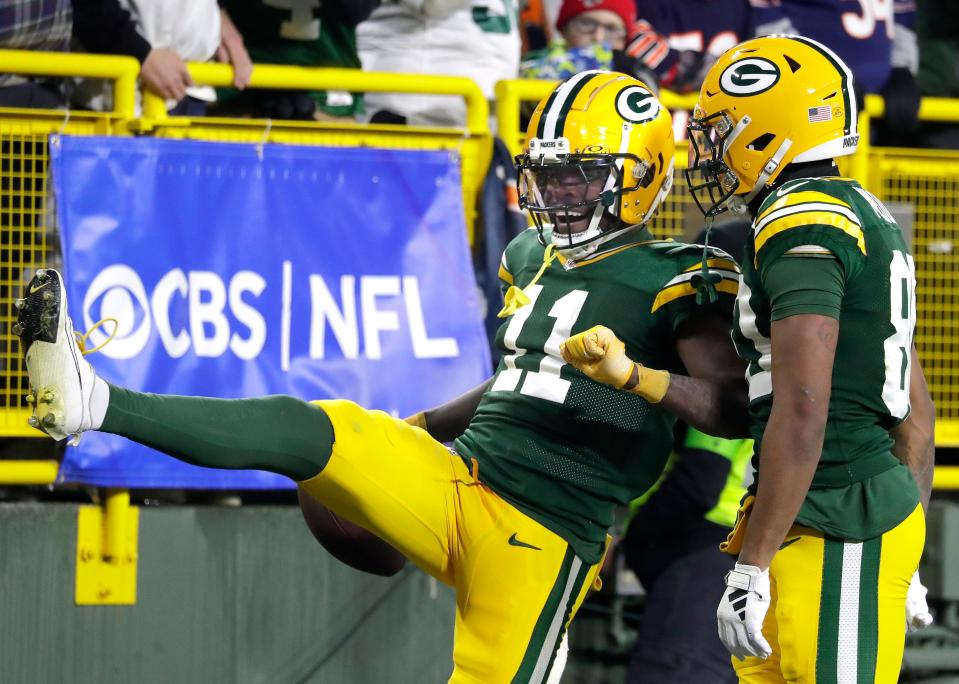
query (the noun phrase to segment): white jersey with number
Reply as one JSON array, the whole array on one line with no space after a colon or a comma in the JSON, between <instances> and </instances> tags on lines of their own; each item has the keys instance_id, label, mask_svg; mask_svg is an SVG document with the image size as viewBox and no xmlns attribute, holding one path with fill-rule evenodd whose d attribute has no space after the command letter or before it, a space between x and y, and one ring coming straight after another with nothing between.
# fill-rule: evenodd
<instances>
[{"instance_id":1,"label":"white jersey with number","mask_svg":"<svg viewBox=\"0 0 959 684\"><path fill-rule=\"evenodd\" d=\"M358 49L365 71L462 76L473 79L488 99L493 99L496 81L517 77L520 52L520 39L518 29L518 0L457 1L453 0L386 0L357 30ZM465 106L461 97L402 95L390 93L369 93L366 97L367 117L384 108L407 117L409 123L417 125L461 126L465 121Z\"/></svg>"}]
</instances>

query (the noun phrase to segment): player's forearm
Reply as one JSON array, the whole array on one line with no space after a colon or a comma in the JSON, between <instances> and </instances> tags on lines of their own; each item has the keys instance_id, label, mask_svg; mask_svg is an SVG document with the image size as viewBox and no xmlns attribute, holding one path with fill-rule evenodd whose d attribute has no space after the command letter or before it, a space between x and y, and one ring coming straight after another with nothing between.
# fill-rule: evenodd
<instances>
[{"instance_id":1,"label":"player's forearm","mask_svg":"<svg viewBox=\"0 0 959 684\"><path fill-rule=\"evenodd\" d=\"M424 412L425 428L434 439L443 442L448 442L457 438L465 431L489 385L489 379L454 399L439 406Z\"/></svg>"},{"instance_id":2,"label":"player's forearm","mask_svg":"<svg viewBox=\"0 0 959 684\"><path fill-rule=\"evenodd\" d=\"M912 367L910 379L910 396L911 412L907 419L890 433L894 440L893 454L911 470L919 490L920 501L925 511L930 499L934 469L935 453L935 408L929 392L916 350L912 349Z\"/></svg>"},{"instance_id":3,"label":"player's forearm","mask_svg":"<svg viewBox=\"0 0 959 684\"><path fill-rule=\"evenodd\" d=\"M671 373L667 390L660 403L662 407L675 415L684 422L700 431L713 436L733 439L749 437L749 419L747 409L748 398L745 383L742 379L732 379L724 381L696 378Z\"/></svg>"},{"instance_id":4,"label":"player's forearm","mask_svg":"<svg viewBox=\"0 0 959 684\"><path fill-rule=\"evenodd\" d=\"M839 329L838 319L818 314L800 314L773 321L771 326L772 390L773 401L769 420L763 432L759 463L759 476L756 499L749 521L739 562L766 569L795 520L810 486L822 453L831 395L831 380Z\"/></svg>"},{"instance_id":5,"label":"player's forearm","mask_svg":"<svg viewBox=\"0 0 959 684\"><path fill-rule=\"evenodd\" d=\"M749 521L738 562L766 569L794 523L813 479L822 450L825 427L825 416L821 420L811 417L801 418L786 410L777 411L775 405L764 435L760 455L759 477L756 500Z\"/></svg>"}]
</instances>

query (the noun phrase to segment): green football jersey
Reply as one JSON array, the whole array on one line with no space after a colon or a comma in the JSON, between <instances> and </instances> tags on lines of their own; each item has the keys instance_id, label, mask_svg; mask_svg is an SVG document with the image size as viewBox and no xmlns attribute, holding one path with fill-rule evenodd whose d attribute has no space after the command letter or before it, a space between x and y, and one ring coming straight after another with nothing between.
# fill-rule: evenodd
<instances>
[{"instance_id":1,"label":"green football jersey","mask_svg":"<svg viewBox=\"0 0 959 684\"><path fill-rule=\"evenodd\" d=\"M893 441L888 432L908 415L911 350L916 320L914 263L897 223L880 201L854 181L840 178L793 179L768 196L758 211L745 249L742 278L735 313L734 341L741 356L748 361L750 411L757 455L774 399L772 391L771 303L777 294L766 287L766 273L776 260L786 258L836 258L842 268L844 281L825 442L813 483L795 522L843 539L864 540L880 535L905 519L918 504L918 491L910 472L891 452Z\"/></svg>"},{"instance_id":2,"label":"green football jersey","mask_svg":"<svg viewBox=\"0 0 959 684\"><path fill-rule=\"evenodd\" d=\"M355 28L341 21L327 17L322 3L317 0L225 0L224 7L244 39L246 48L254 64L275 64L318 67L361 68L356 45ZM336 91L309 91L319 108L333 116L354 116L363 111L361 94ZM236 91L224 90L219 92L222 100L238 95Z\"/></svg>"},{"instance_id":3,"label":"green football jersey","mask_svg":"<svg viewBox=\"0 0 959 684\"><path fill-rule=\"evenodd\" d=\"M584 562L598 561L616 508L643 493L658 479L672 449L674 417L662 408L635 395L594 382L562 360L558 345L569 336L600 324L610 327L625 344L629 357L650 367L685 373L676 351L676 329L687 317L710 310L730 319L738 278L738 266L724 253L714 252L709 268L720 276L717 302L699 307L690 278L701 269L702 247L652 239L647 231L640 228L576 264L555 260L534 284L529 285L543 264L545 250L533 228L516 237L505 250L500 274L504 284L525 287L531 303L512 314L500 328L495 340L504 357L466 432L454 444L461 457L477 459L480 480L509 502L567 540Z\"/></svg>"}]
</instances>

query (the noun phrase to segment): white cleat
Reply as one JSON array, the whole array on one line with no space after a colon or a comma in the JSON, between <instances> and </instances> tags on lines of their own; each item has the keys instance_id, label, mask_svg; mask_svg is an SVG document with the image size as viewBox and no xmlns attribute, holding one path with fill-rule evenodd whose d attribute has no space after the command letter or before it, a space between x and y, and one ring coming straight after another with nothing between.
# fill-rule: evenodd
<instances>
[{"instance_id":1,"label":"white cleat","mask_svg":"<svg viewBox=\"0 0 959 684\"><path fill-rule=\"evenodd\" d=\"M75 335L71 319L67 315L66 293L59 273L52 269L40 269L34 276L27 287L24 299L18 302L18 319L12 330L19 336L29 379L30 393L26 399L33 412L28 421L30 425L46 433L57 441L73 436L78 439L80 433L93 428L91 420L95 389L101 398L106 386L83 356Z\"/></svg>"}]
</instances>

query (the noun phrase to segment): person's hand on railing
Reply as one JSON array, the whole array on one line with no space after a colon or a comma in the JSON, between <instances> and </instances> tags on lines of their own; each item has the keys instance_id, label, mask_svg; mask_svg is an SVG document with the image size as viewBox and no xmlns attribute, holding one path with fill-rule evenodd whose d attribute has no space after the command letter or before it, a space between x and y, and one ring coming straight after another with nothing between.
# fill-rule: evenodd
<instances>
[{"instance_id":1,"label":"person's hand on railing","mask_svg":"<svg viewBox=\"0 0 959 684\"><path fill-rule=\"evenodd\" d=\"M220 12L221 18L221 41L216 54L217 61L232 64L234 71L234 78L233 85L238 89L243 90L249 83L254 67L244 44L243 38L225 10L221 8Z\"/></svg>"},{"instance_id":2,"label":"person's hand on railing","mask_svg":"<svg viewBox=\"0 0 959 684\"><path fill-rule=\"evenodd\" d=\"M179 101L185 97L187 87L192 86L193 82L185 63L174 50L167 48L152 48L141 66L140 76L145 87L167 99Z\"/></svg>"}]
</instances>

